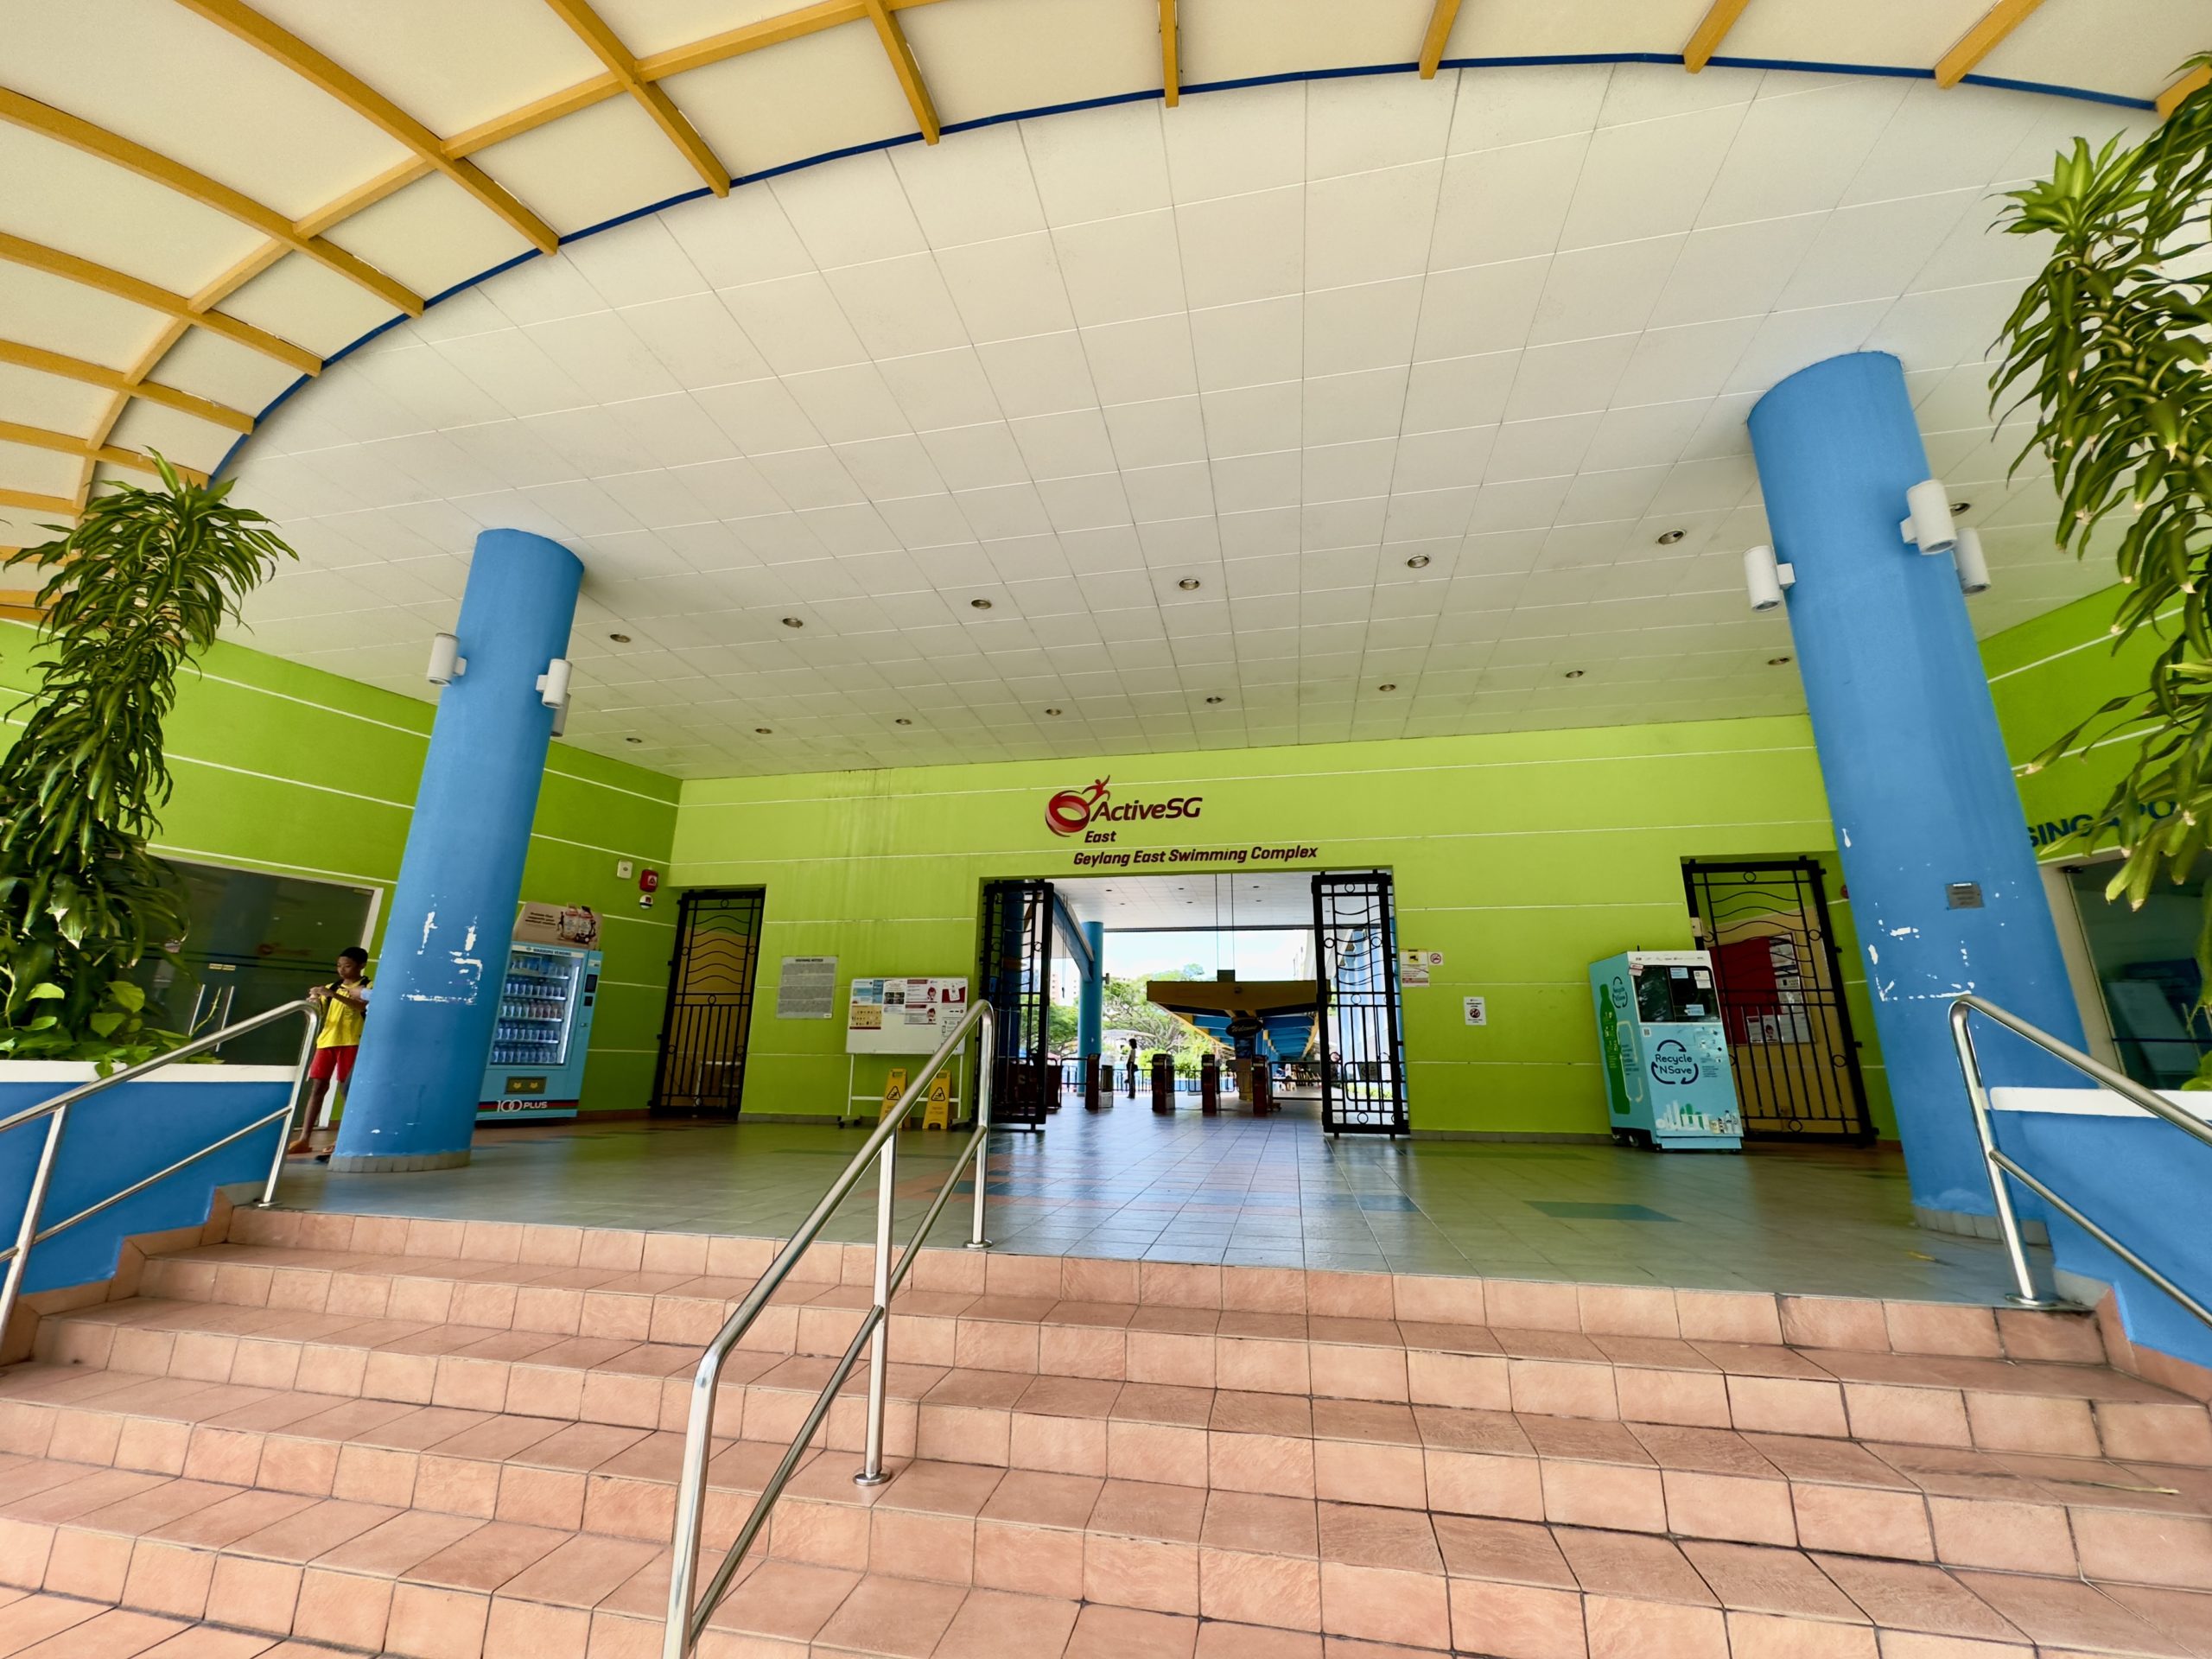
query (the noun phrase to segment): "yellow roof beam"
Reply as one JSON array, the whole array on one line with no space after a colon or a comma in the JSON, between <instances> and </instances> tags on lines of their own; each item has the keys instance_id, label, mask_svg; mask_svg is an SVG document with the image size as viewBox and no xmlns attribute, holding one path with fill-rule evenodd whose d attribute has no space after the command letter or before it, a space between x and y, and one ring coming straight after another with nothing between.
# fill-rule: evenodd
<instances>
[{"instance_id":1,"label":"yellow roof beam","mask_svg":"<svg viewBox=\"0 0 2212 1659\"><path fill-rule=\"evenodd\" d=\"M36 623L46 615L46 607L38 603L38 589L0 589L0 619ZM18 550L0 548L0 558Z\"/></svg>"},{"instance_id":2,"label":"yellow roof beam","mask_svg":"<svg viewBox=\"0 0 2212 1659\"><path fill-rule=\"evenodd\" d=\"M11 507L29 511L73 516L81 511L80 504L67 498L49 496L0 487L0 507Z\"/></svg>"},{"instance_id":3,"label":"yellow roof beam","mask_svg":"<svg viewBox=\"0 0 2212 1659\"><path fill-rule=\"evenodd\" d=\"M2198 65L2158 95L2155 103L2156 111L2161 120L2170 118L2183 101L2212 81L2212 66Z\"/></svg>"},{"instance_id":4,"label":"yellow roof beam","mask_svg":"<svg viewBox=\"0 0 2212 1659\"><path fill-rule=\"evenodd\" d=\"M1425 35L1419 60L1421 78L1432 79L1438 73L1448 38L1459 10L1461 0L1436 0Z\"/></svg>"},{"instance_id":5,"label":"yellow roof beam","mask_svg":"<svg viewBox=\"0 0 2212 1659\"><path fill-rule=\"evenodd\" d=\"M144 454L71 435L0 420L0 442L10 442L157 475L155 461ZM206 483L206 474L172 462L177 472L194 483Z\"/></svg>"},{"instance_id":6,"label":"yellow roof beam","mask_svg":"<svg viewBox=\"0 0 2212 1659\"><path fill-rule=\"evenodd\" d=\"M0 118L60 142L132 172L226 215L318 263L410 315L422 315L423 298L356 256L316 236L302 234L289 219L248 196L159 153L50 105L0 86Z\"/></svg>"},{"instance_id":7,"label":"yellow roof beam","mask_svg":"<svg viewBox=\"0 0 2212 1659\"><path fill-rule=\"evenodd\" d=\"M933 145L940 141L941 127L936 110L901 26L884 0L866 0L867 10L926 143Z\"/></svg>"},{"instance_id":8,"label":"yellow roof beam","mask_svg":"<svg viewBox=\"0 0 2212 1659\"><path fill-rule=\"evenodd\" d=\"M663 88L639 74L637 60L586 0L545 0L549 6L593 52L688 160L717 196L729 194L731 174Z\"/></svg>"},{"instance_id":9,"label":"yellow roof beam","mask_svg":"<svg viewBox=\"0 0 2212 1659\"><path fill-rule=\"evenodd\" d=\"M1950 87L1957 84L2042 3L2042 0L1998 0L1939 61L1934 71L1938 87Z\"/></svg>"},{"instance_id":10,"label":"yellow roof beam","mask_svg":"<svg viewBox=\"0 0 2212 1659\"><path fill-rule=\"evenodd\" d=\"M1160 31L1161 41L1163 82L1165 102L1170 108L1179 105L1179 47L1177 0L1160 0Z\"/></svg>"},{"instance_id":11,"label":"yellow roof beam","mask_svg":"<svg viewBox=\"0 0 2212 1659\"><path fill-rule=\"evenodd\" d=\"M1714 0L1683 48L1685 70L1694 74L1706 67L1748 5L1750 0Z\"/></svg>"},{"instance_id":12,"label":"yellow roof beam","mask_svg":"<svg viewBox=\"0 0 2212 1659\"><path fill-rule=\"evenodd\" d=\"M428 128L348 71L272 21L235 0L178 0L179 3L252 46L340 102L413 151L421 161L440 171L542 251L551 252L559 242L555 232L505 188L472 163L450 153Z\"/></svg>"},{"instance_id":13,"label":"yellow roof beam","mask_svg":"<svg viewBox=\"0 0 2212 1659\"><path fill-rule=\"evenodd\" d=\"M320 356L219 310L197 311L192 300L108 267L0 232L0 258L87 286L145 308L198 326L308 374L320 374L322 365Z\"/></svg>"},{"instance_id":14,"label":"yellow roof beam","mask_svg":"<svg viewBox=\"0 0 2212 1659\"><path fill-rule=\"evenodd\" d=\"M0 362L118 392L125 392L241 433L251 433L256 424L253 417L237 410L152 381L133 382L124 372L82 359L7 340L0 340Z\"/></svg>"},{"instance_id":15,"label":"yellow roof beam","mask_svg":"<svg viewBox=\"0 0 2212 1659\"><path fill-rule=\"evenodd\" d=\"M820 0L816 3L735 28L689 44L649 55L637 62L640 74L654 81L869 16L866 0Z\"/></svg>"}]
</instances>

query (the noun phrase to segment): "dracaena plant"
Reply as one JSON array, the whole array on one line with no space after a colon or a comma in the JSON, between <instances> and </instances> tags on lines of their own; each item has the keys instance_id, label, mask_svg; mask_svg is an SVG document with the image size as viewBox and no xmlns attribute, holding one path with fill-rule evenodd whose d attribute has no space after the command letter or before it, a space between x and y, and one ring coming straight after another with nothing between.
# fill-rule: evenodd
<instances>
[{"instance_id":1,"label":"dracaena plant","mask_svg":"<svg viewBox=\"0 0 2212 1659\"><path fill-rule=\"evenodd\" d=\"M2212 618L2207 609L2212 548L2212 378L2206 374L2212 293L2206 216L2212 208L2212 91L2197 89L2142 142L2125 146L2117 137L2094 152L2085 140L2056 156L2051 177L2011 194L2006 230L2050 239L2050 257L2005 322L1992 391L1999 404L2021 404L2034 414L2026 450L2049 458L2061 505L2057 539L2081 556L2109 547L2123 590L2113 628L2115 648L2145 631L2162 642L2141 690L2106 702L2031 764L2037 766L2116 741L2130 743L2129 763L2084 838L2114 839L2126 852L2107 893L2139 906L2158 880L2186 880L2204 855L2212 823ZM2212 907L2208 907L2197 952L2212 992Z\"/></svg>"},{"instance_id":2,"label":"dracaena plant","mask_svg":"<svg viewBox=\"0 0 2212 1659\"><path fill-rule=\"evenodd\" d=\"M155 1027L130 969L182 934L187 918L178 887L148 844L173 785L163 755L163 723L175 703L179 674L281 558L295 556L262 515L229 503L230 481L210 486L189 481L156 454L159 488L117 485L90 499L75 529L51 524L59 539L15 553L5 563L40 567L36 683L13 715L21 726L0 762L0 1058L136 1062L182 1039Z\"/></svg>"}]
</instances>

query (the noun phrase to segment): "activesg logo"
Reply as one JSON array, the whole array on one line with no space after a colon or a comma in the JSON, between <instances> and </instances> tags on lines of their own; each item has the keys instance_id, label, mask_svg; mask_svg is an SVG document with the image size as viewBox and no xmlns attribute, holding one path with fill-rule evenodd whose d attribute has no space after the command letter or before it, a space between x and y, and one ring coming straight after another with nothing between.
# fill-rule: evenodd
<instances>
[{"instance_id":1,"label":"activesg logo","mask_svg":"<svg viewBox=\"0 0 2212 1659\"><path fill-rule=\"evenodd\" d=\"M1109 779L1101 778L1082 791L1063 791L1052 795L1046 804L1046 823L1053 834L1062 836L1082 836L1086 842L1110 842L1116 839L1116 831L1100 826L1154 820L1198 820L1202 815L1203 796L1179 796L1154 800L1129 798L1116 802L1110 798Z\"/></svg>"}]
</instances>

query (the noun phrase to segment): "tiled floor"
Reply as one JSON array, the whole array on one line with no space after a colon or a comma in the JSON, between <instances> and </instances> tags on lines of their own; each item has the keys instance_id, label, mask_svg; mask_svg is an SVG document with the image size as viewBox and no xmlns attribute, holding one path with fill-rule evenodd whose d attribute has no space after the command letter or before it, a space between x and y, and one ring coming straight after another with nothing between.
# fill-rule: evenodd
<instances>
[{"instance_id":1,"label":"tiled floor","mask_svg":"<svg viewBox=\"0 0 2212 1659\"><path fill-rule=\"evenodd\" d=\"M1124 1098L1108 1114L1063 1109L1043 1135L1005 1133L990 1156L990 1234L1001 1247L1020 1252L1884 1296L1992 1302L2008 1285L1997 1246L1923 1232L1911 1224L1903 1163L1894 1150L1758 1148L1742 1154L1657 1154L1599 1145L1413 1141L1322 1135L1308 1103L1268 1120L1185 1111L1165 1119ZM782 1236L796 1228L866 1131L776 1123L699 1126L598 1123L480 1133L471 1167L407 1175L341 1175L297 1160L287 1169L280 1203L361 1212L522 1220ZM900 1227L909 1227L941 1182L949 1156L939 1137L910 1133L900 1141ZM871 1234L874 1183L869 1176L850 1195L824 1236L850 1242ZM952 1205L938 1224L938 1243L964 1236L965 1205Z\"/></svg>"}]
</instances>

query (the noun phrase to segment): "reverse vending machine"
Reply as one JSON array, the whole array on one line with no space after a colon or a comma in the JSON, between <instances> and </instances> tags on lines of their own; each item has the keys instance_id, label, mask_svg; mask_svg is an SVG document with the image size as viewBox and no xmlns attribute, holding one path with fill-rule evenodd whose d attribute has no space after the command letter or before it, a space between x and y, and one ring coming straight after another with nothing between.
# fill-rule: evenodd
<instances>
[{"instance_id":1,"label":"reverse vending machine","mask_svg":"<svg viewBox=\"0 0 2212 1659\"><path fill-rule=\"evenodd\" d=\"M573 1118L576 1114L602 960L600 950L572 945L518 941L509 950L492 1048L480 1096L479 1123L511 1122Z\"/></svg>"},{"instance_id":2,"label":"reverse vending machine","mask_svg":"<svg viewBox=\"0 0 2212 1659\"><path fill-rule=\"evenodd\" d=\"M1666 1149L1740 1150L1741 1123L1709 954L1704 950L1628 951L1592 964L1590 975L1614 1139Z\"/></svg>"}]
</instances>

